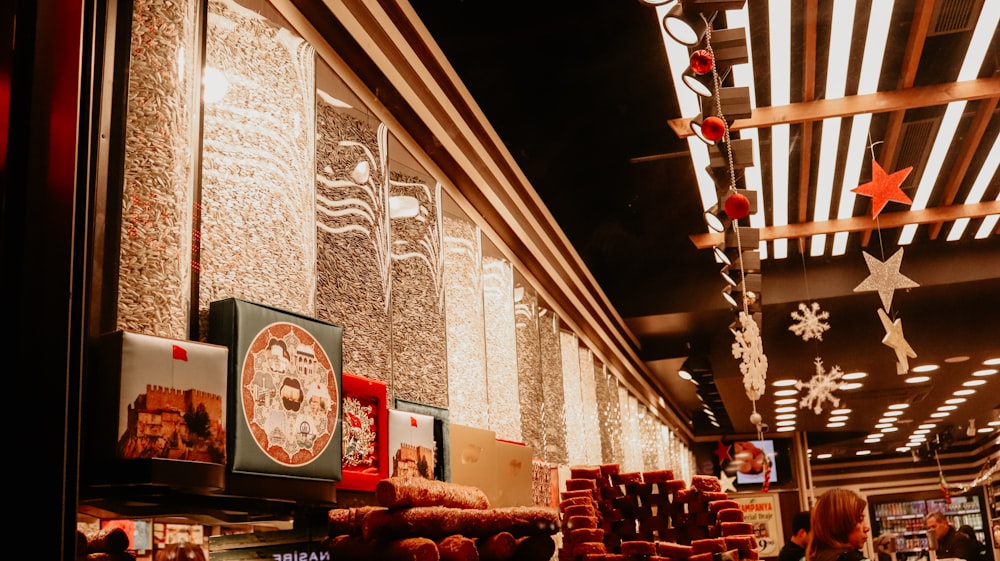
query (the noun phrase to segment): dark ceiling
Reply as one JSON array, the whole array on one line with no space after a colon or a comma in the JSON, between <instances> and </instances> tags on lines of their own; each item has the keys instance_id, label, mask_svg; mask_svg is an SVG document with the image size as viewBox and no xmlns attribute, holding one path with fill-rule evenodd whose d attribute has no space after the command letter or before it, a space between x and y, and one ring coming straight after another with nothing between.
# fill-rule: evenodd
<instances>
[{"instance_id":1,"label":"dark ceiling","mask_svg":"<svg viewBox=\"0 0 1000 561\"><path fill-rule=\"evenodd\" d=\"M1000 242L995 215L1000 211L1000 184L994 166L979 205L966 202L1000 130L997 26L971 95L944 89L957 76L983 5L982 0L895 1L878 88L881 97L857 95L860 58L871 1L858 1L845 97L862 105L822 106L833 13L830 2L791 2L791 48L784 71L790 73L790 106L769 112L768 1L747 2L756 91L755 127L759 133L762 210L768 216L761 239L790 238L787 258L763 260L762 332L769 386L757 405L771 431L777 428L772 381L785 378L807 381L816 373L815 358L846 373L867 371L861 389L835 391L841 406L852 410L844 427L829 429L829 401L818 415L808 408L797 409L796 430L805 431L814 452L846 457L863 448L890 455L965 382L974 378L987 381L929 432L930 439L941 433L972 445L996 437L996 431L964 437L972 418L977 429L998 420L1000 375L971 376L987 359L1000 357ZM656 8L638 1L568 3L515 1L500 5L472 0L412 0L413 7L514 158L639 342L638 353L699 439L755 432L729 328L736 314L721 298L720 267L705 244L707 230L689 145L668 124L683 117L679 107ZM919 131L940 129L946 102L967 101L942 170L923 210L891 201L874 224L869 199L858 196L851 220L814 220L812 210L818 181L820 125L824 117L872 112L868 149L889 172L908 164L915 168L901 188L913 198L935 136ZM862 251L884 260L903 247L902 273L920 286L895 292L890 315L902 320L906 339L917 355L908 366L941 365L925 383L906 383L896 372L894 351L884 344L877 293L853 291L869 274ZM788 229L771 228L776 202L771 193L771 125L790 123ZM822 340L803 341L789 330L797 304L816 301L830 316ZM811 256L807 235L852 231L844 254ZM862 442L891 403L911 404L878 442ZM706 365L699 385L680 379L676 373L689 356ZM960 217L970 220L965 236L947 242L950 226ZM841 181L849 120L844 118L836 180ZM911 244L898 245L902 224L920 224ZM994 220L986 238L972 239L987 214ZM871 178L871 158L865 158L860 183ZM715 415L716 427L705 412L704 400ZM720 12L714 27L725 28L726 19Z\"/></svg>"}]
</instances>

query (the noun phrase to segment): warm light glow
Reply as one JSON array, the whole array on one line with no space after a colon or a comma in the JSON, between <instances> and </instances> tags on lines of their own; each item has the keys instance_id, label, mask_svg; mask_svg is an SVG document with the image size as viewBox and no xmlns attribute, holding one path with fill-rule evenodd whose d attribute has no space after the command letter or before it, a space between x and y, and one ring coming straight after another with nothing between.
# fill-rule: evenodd
<instances>
[{"instance_id":1,"label":"warm light glow","mask_svg":"<svg viewBox=\"0 0 1000 561\"><path fill-rule=\"evenodd\" d=\"M890 410L902 410L908 408L910 405L907 403L895 403L897 404L892 404L888 406L889 411Z\"/></svg>"},{"instance_id":2,"label":"warm light glow","mask_svg":"<svg viewBox=\"0 0 1000 561\"><path fill-rule=\"evenodd\" d=\"M789 396L798 394L798 389L784 389L782 390L778 390L773 392L775 396Z\"/></svg>"},{"instance_id":3,"label":"warm light glow","mask_svg":"<svg viewBox=\"0 0 1000 561\"><path fill-rule=\"evenodd\" d=\"M960 404L965 402L968 400L965 398L952 398L947 400L946 399L945 403L951 405L956 404Z\"/></svg>"},{"instance_id":4,"label":"warm light glow","mask_svg":"<svg viewBox=\"0 0 1000 561\"><path fill-rule=\"evenodd\" d=\"M883 430L895 426L891 423L879 423L875 425L876 430L877 429L881 429Z\"/></svg>"},{"instance_id":5,"label":"warm light glow","mask_svg":"<svg viewBox=\"0 0 1000 561\"><path fill-rule=\"evenodd\" d=\"M909 448L905 446L900 446L902 447L898 447L894 450L897 452L908 452L909 450Z\"/></svg>"},{"instance_id":6,"label":"warm light glow","mask_svg":"<svg viewBox=\"0 0 1000 561\"><path fill-rule=\"evenodd\" d=\"M792 413L786 413L784 414L776 415L775 419L778 420L783 420L794 419L796 418L796 414Z\"/></svg>"},{"instance_id":7,"label":"warm light glow","mask_svg":"<svg viewBox=\"0 0 1000 561\"><path fill-rule=\"evenodd\" d=\"M831 415L845 415L850 413L853 411L849 408L838 408L840 409L835 409L831 411L830 412Z\"/></svg>"},{"instance_id":8,"label":"warm light glow","mask_svg":"<svg viewBox=\"0 0 1000 561\"><path fill-rule=\"evenodd\" d=\"M867 436L868 439L876 439L874 440L882 439L885 435L881 433L872 433L868 435Z\"/></svg>"},{"instance_id":9,"label":"warm light glow","mask_svg":"<svg viewBox=\"0 0 1000 561\"><path fill-rule=\"evenodd\" d=\"M931 377L925 376L913 376L906 379L905 382L910 384L921 383L929 381Z\"/></svg>"},{"instance_id":10,"label":"warm light glow","mask_svg":"<svg viewBox=\"0 0 1000 561\"><path fill-rule=\"evenodd\" d=\"M844 391L857 389L862 387L864 384L857 382L850 382L848 383L844 383L840 384L839 389ZM818 237L820 236L815 236Z\"/></svg>"},{"instance_id":11,"label":"warm light glow","mask_svg":"<svg viewBox=\"0 0 1000 561\"><path fill-rule=\"evenodd\" d=\"M849 417L845 415L841 415L837 416L833 416L829 417L828 421L833 422L838 422L845 421L849 419Z\"/></svg>"},{"instance_id":12,"label":"warm light glow","mask_svg":"<svg viewBox=\"0 0 1000 561\"><path fill-rule=\"evenodd\" d=\"M858 450L856 453L856 455L860 456L869 455L871 454L871 450Z\"/></svg>"},{"instance_id":13,"label":"warm light glow","mask_svg":"<svg viewBox=\"0 0 1000 561\"><path fill-rule=\"evenodd\" d=\"M940 366L936 364L925 364L927 365L922 365L912 368L912 372L920 373L929 372L939 370Z\"/></svg>"},{"instance_id":14,"label":"warm light glow","mask_svg":"<svg viewBox=\"0 0 1000 561\"><path fill-rule=\"evenodd\" d=\"M889 410L891 411L886 411L883 415L887 417L896 417L904 415L904 411L894 410Z\"/></svg>"},{"instance_id":15,"label":"warm light glow","mask_svg":"<svg viewBox=\"0 0 1000 561\"><path fill-rule=\"evenodd\" d=\"M846 425L846 423L842 422L831 422L826 425L829 428L837 428L842 427Z\"/></svg>"},{"instance_id":16,"label":"warm light glow","mask_svg":"<svg viewBox=\"0 0 1000 561\"><path fill-rule=\"evenodd\" d=\"M917 427L920 429L931 429L936 428L937 424L935 423L923 423L925 424L921 424Z\"/></svg>"},{"instance_id":17,"label":"warm light glow","mask_svg":"<svg viewBox=\"0 0 1000 561\"><path fill-rule=\"evenodd\" d=\"M776 422L776 426L781 427L793 426L797 423L793 420L782 420L784 421L780 421Z\"/></svg>"},{"instance_id":18,"label":"warm light glow","mask_svg":"<svg viewBox=\"0 0 1000 561\"><path fill-rule=\"evenodd\" d=\"M952 411L958 409L957 405L942 405L937 408L938 411Z\"/></svg>"},{"instance_id":19,"label":"warm light glow","mask_svg":"<svg viewBox=\"0 0 1000 561\"><path fill-rule=\"evenodd\" d=\"M785 406L781 407L775 408L775 413L791 413L796 411L798 407L790 406Z\"/></svg>"},{"instance_id":20,"label":"warm light glow","mask_svg":"<svg viewBox=\"0 0 1000 561\"><path fill-rule=\"evenodd\" d=\"M887 427L881 428L882 433L889 433L898 431L898 428L894 426L891 426Z\"/></svg>"},{"instance_id":21,"label":"warm light glow","mask_svg":"<svg viewBox=\"0 0 1000 561\"><path fill-rule=\"evenodd\" d=\"M986 384L986 380L970 380L962 383L963 387L973 387L980 386Z\"/></svg>"},{"instance_id":22,"label":"warm light glow","mask_svg":"<svg viewBox=\"0 0 1000 561\"><path fill-rule=\"evenodd\" d=\"M791 379L781 379L773 382L772 385L776 387L781 387L794 386L797 382L797 380Z\"/></svg>"},{"instance_id":23,"label":"warm light glow","mask_svg":"<svg viewBox=\"0 0 1000 561\"><path fill-rule=\"evenodd\" d=\"M994 429L987 427L982 427L977 430L978 433L988 433L993 431Z\"/></svg>"},{"instance_id":24,"label":"warm light glow","mask_svg":"<svg viewBox=\"0 0 1000 561\"><path fill-rule=\"evenodd\" d=\"M935 418L942 418L946 417L950 415L950 413L946 412L935 412L930 415L930 417Z\"/></svg>"},{"instance_id":25,"label":"warm light glow","mask_svg":"<svg viewBox=\"0 0 1000 561\"><path fill-rule=\"evenodd\" d=\"M928 429L920 429L913 431L912 435L913 434L916 435L925 435L930 433L931 431ZM923 426L925 425L920 425Z\"/></svg>"},{"instance_id":26,"label":"warm light glow","mask_svg":"<svg viewBox=\"0 0 1000 561\"><path fill-rule=\"evenodd\" d=\"M979 377L988 376L996 374L999 370L995 369L985 369L976 371L971 374L974 376Z\"/></svg>"},{"instance_id":27,"label":"warm light glow","mask_svg":"<svg viewBox=\"0 0 1000 561\"><path fill-rule=\"evenodd\" d=\"M795 398L786 398L782 399L779 399L775 401L775 405L787 405L796 404L799 400Z\"/></svg>"},{"instance_id":28,"label":"warm light glow","mask_svg":"<svg viewBox=\"0 0 1000 561\"><path fill-rule=\"evenodd\" d=\"M854 372L852 373L844 374L841 379L848 380L854 380L866 378L868 374L864 372Z\"/></svg>"},{"instance_id":29,"label":"warm light glow","mask_svg":"<svg viewBox=\"0 0 1000 561\"><path fill-rule=\"evenodd\" d=\"M963 389L959 390L956 390L953 394L953 395L958 396L962 396L971 395L976 393L976 390L970 389Z\"/></svg>"},{"instance_id":30,"label":"warm light glow","mask_svg":"<svg viewBox=\"0 0 1000 561\"><path fill-rule=\"evenodd\" d=\"M817 459L828 459L832 457L832 453L823 453L816 455Z\"/></svg>"},{"instance_id":31,"label":"warm light glow","mask_svg":"<svg viewBox=\"0 0 1000 561\"><path fill-rule=\"evenodd\" d=\"M1000 365L1000 357L996 358L993 358L985 360L982 364L986 366L993 366Z\"/></svg>"},{"instance_id":32,"label":"warm light glow","mask_svg":"<svg viewBox=\"0 0 1000 561\"><path fill-rule=\"evenodd\" d=\"M878 420L879 423L891 423L896 421L896 419L892 417L883 417Z\"/></svg>"},{"instance_id":33,"label":"warm light glow","mask_svg":"<svg viewBox=\"0 0 1000 561\"><path fill-rule=\"evenodd\" d=\"M781 427L777 427L776 432L790 432L795 430L795 426L785 426Z\"/></svg>"}]
</instances>

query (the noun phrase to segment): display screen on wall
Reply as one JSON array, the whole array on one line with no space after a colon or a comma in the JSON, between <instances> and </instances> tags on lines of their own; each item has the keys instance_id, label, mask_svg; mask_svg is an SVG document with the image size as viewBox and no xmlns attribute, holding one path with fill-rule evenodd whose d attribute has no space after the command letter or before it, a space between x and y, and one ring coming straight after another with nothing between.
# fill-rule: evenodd
<instances>
[{"instance_id":1,"label":"display screen on wall","mask_svg":"<svg viewBox=\"0 0 1000 561\"><path fill-rule=\"evenodd\" d=\"M733 443L733 462L736 466L736 484L762 484L767 476L771 483L778 481L779 470L775 460L775 448L773 440L755 440L751 441L738 441ZM769 462L770 470L766 469Z\"/></svg>"}]
</instances>

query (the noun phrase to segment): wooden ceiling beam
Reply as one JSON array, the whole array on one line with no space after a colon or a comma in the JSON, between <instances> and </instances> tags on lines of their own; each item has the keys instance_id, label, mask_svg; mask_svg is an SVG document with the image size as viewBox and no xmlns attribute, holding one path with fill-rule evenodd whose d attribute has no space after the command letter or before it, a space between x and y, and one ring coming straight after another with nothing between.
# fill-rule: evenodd
<instances>
[{"instance_id":1,"label":"wooden ceiling beam","mask_svg":"<svg viewBox=\"0 0 1000 561\"><path fill-rule=\"evenodd\" d=\"M730 128L734 131L749 128L767 128L780 124L793 124L819 121L834 117L847 117L867 113L876 114L943 105L956 101L969 101L987 99L1000 96L1000 75L975 80L916 87L892 91L796 103L775 107L758 107L754 109L751 118L735 120ZM667 122L680 139L693 136L689 124L692 118L677 118Z\"/></svg>"},{"instance_id":2,"label":"wooden ceiling beam","mask_svg":"<svg viewBox=\"0 0 1000 561\"><path fill-rule=\"evenodd\" d=\"M924 209L881 214L875 220L869 216L857 216L852 218L764 227L759 229L761 241L772 241L780 239L794 239L845 232L861 232L878 228L896 228L912 224L919 225L952 222L963 218L976 219L1000 213L1000 201L989 201L972 204L944 206ZM709 249L724 241L724 235L719 233L690 234L689 238L698 249Z\"/></svg>"},{"instance_id":3,"label":"wooden ceiling beam","mask_svg":"<svg viewBox=\"0 0 1000 561\"><path fill-rule=\"evenodd\" d=\"M959 189L963 183L977 149L980 144L1000 98L992 98L981 101L977 111L959 149L960 151L953 166L949 168L943 194L940 203L941 207L952 205ZM929 227L929 236L930 240L936 240L944 223L935 223Z\"/></svg>"}]
</instances>

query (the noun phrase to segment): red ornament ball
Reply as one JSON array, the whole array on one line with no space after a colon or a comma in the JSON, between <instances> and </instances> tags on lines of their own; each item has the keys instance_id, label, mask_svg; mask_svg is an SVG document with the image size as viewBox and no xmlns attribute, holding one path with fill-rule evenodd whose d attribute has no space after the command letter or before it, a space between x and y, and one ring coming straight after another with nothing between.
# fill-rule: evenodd
<instances>
[{"instance_id":1,"label":"red ornament ball","mask_svg":"<svg viewBox=\"0 0 1000 561\"><path fill-rule=\"evenodd\" d=\"M712 142L718 142L724 138L726 129L726 124L724 120L717 116L711 116L704 119L701 124L701 131L704 138Z\"/></svg>"},{"instance_id":2,"label":"red ornament ball","mask_svg":"<svg viewBox=\"0 0 1000 561\"><path fill-rule=\"evenodd\" d=\"M729 196L724 203L724 209L727 215L734 220L738 220L748 216L750 209L750 203L747 197L739 193L736 193Z\"/></svg>"},{"instance_id":3,"label":"red ornament ball","mask_svg":"<svg viewBox=\"0 0 1000 561\"><path fill-rule=\"evenodd\" d=\"M713 60L712 53L706 49L700 49L693 52L690 57L690 67L692 71L699 75L703 75L711 71L713 67Z\"/></svg>"}]
</instances>

